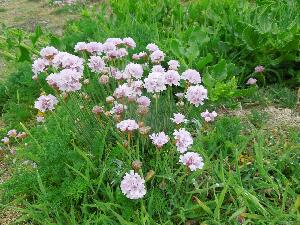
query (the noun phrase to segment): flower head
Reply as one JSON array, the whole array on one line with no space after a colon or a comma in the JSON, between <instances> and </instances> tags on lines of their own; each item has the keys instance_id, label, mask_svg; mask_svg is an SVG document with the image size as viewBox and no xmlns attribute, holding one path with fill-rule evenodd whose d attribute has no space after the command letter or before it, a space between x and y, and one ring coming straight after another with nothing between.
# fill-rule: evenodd
<instances>
[{"instance_id":1,"label":"flower head","mask_svg":"<svg viewBox=\"0 0 300 225\"><path fill-rule=\"evenodd\" d=\"M185 117L183 114L179 113L174 113L173 116L175 117L170 119L174 122L174 123L178 125L182 123L186 123L187 122L187 118L186 120Z\"/></svg>"},{"instance_id":2,"label":"flower head","mask_svg":"<svg viewBox=\"0 0 300 225\"><path fill-rule=\"evenodd\" d=\"M9 130L7 134L8 137L16 137L17 135L17 130L13 129L14 130Z\"/></svg>"},{"instance_id":3,"label":"flower head","mask_svg":"<svg viewBox=\"0 0 300 225\"><path fill-rule=\"evenodd\" d=\"M36 119L37 122L40 123L46 122L45 121L45 120L44 116L37 116Z\"/></svg>"},{"instance_id":4,"label":"flower head","mask_svg":"<svg viewBox=\"0 0 300 225\"><path fill-rule=\"evenodd\" d=\"M132 77L136 79L141 79L141 78L143 74L143 68L140 64L130 63L125 67L125 69L123 74L123 78L126 79L130 79Z\"/></svg>"},{"instance_id":5,"label":"flower head","mask_svg":"<svg viewBox=\"0 0 300 225\"><path fill-rule=\"evenodd\" d=\"M136 173L132 170L128 173L126 173L121 182L121 183L120 187L122 192L127 198L132 199L138 199L143 198L146 193L145 180L137 173Z\"/></svg>"},{"instance_id":6,"label":"flower head","mask_svg":"<svg viewBox=\"0 0 300 225\"><path fill-rule=\"evenodd\" d=\"M10 141L8 137L5 137L1 140L5 145L9 144L9 140Z\"/></svg>"},{"instance_id":7,"label":"flower head","mask_svg":"<svg viewBox=\"0 0 300 225\"><path fill-rule=\"evenodd\" d=\"M181 153L183 153L187 151L191 146L193 143L193 139L190 133L183 128L182 128L178 130L175 130L173 134L175 139L176 143L177 150Z\"/></svg>"},{"instance_id":8,"label":"flower head","mask_svg":"<svg viewBox=\"0 0 300 225\"><path fill-rule=\"evenodd\" d=\"M253 78L249 78L246 84L249 85L253 85L257 83L257 79Z\"/></svg>"},{"instance_id":9,"label":"flower head","mask_svg":"<svg viewBox=\"0 0 300 225\"><path fill-rule=\"evenodd\" d=\"M53 58L54 56L55 55L59 53L59 51L55 48L51 46L48 46L46 47L42 49L41 49L40 53L41 57L42 57L49 60Z\"/></svg>"},{"instance_id":10,"label":"flower head","mask_svg":"<svg viewBox=\"0 0 300 225\"><path fill-rule=\"evenodd\" d=\"M156 44L152 43L151 43L147 45L146 48L148 51L153 52L159 50L159 48Z\"/></svg>"},{"instance_id":11,"label":"flower head","mask_svg":"<svg viewBox=\"0 0 300 225\"><path fill-rule=\"evenodd\" d=\"M210 113L207 109L206 111L201 113L201 117L203 117L206 122L210 122L214 121L217 116L217 113L214 111Z\"/></svg>"},{"instance_id":12,"label":"flower head","mask_svg":"<svg viewBox=\"0 0 300 225\"><path fill-rule=\"evenodd\" d=\"M151 72L157 72L164 73L165 71L165 69L160 65L154 65L151 70Z\"/></svg>"},{"instance_id":13,"label":"flower head","mask_svg":"<svg viewBox=\"0 0 300 225\"><path fill-rule=\"evenodd\" d=\"M157 50L155 51L150 54L150 58L152 63L159 63L163 61L164 61L165 54L161 50Z\"/></svg>"},{"instance_id":14,"label":"flower head","mask_svg":"<svg viewBox=\"0 0 300 225\"><path fill-rule=\"evenodd\" d=\"M179 162L186 166L192 171L194 171L198 169L202 169L204 165L203 160L203 159L198 153L192 152L188 152L183 155L180 156L180 158Z\"/></svg>"},{"instance_id":15,"label":"flower head","mask_svg":"<svg viewBox=\"0 0 300 225\"><path fill-rule=\"evenodd\" d=\"M49 85L53 87L54 88L58 89L63 92L73 92L81 89L82 83L81 85L80 80L82 77L82 73L72 69L64 69L58 73L54 73L49 75L46 79Z\"/></svg>"},{"instance_id":16,"label":"flower head","mask_svg":"<svg viewBox=\"0 0 300 225\"><path fill-rule=\"evenodd\" d=\"M131 37L128 37L123 39L123 43L129 48L130 48L134 49L136 47L136 43L135 42Z\"/></svg>"},{"instance_id":17,"label":"flower head","mask_svg":"<svg viewBox=\"0 0 300 225\"><path fill-rule=\"evenodd\" d=\"M195 86L191 86L189 87L185 96L190 103L195 105L197 107L204 104L204 100L207 99L208 99L207 93L207 89L206 89L201 85L197 85Z\"/></svg>"},{"instance_id":18,"label":"flower head","mask_svg":"<svg viewBox=\"0 0 300 225\"><path fill-rule=\"evenodd\" d=\"M120 122L117 124L117 128L121 130L123 132L130 132L135 130L139 128L139 126L135 120L127 119L129 120L124 120Z\"/></svg>"},{"instance_id":19,"label":"flower head","mask_svg":"<svg viewBox=\"0 0 300 225\"><path fill-rule=\"evenodd\" d=\"M191 69L190 69L186 70L186 71L182 73L182 79L187 81L192 84L197 84L201 83L201 77L199 72L195 70Z\"/></svg>"},{"instance_id":20,"label":"flower head","mask_svg":"<svg viewBox=\"0 0 300 225\"><path fill-rule=\"evenodd\" d=\"M149 107L151 103L151 101L148 97L144 96L140 96L142 97L137 98L136 102L140 105L147 107Z\"/></svg>"},{"instance_id":21,"label":"flower head","mask_svg":"<svg viewBox=\"0 0 300 225\"><path fill-rule=\"evenodd\" d=\"M97 56L91 56L89 60L89 61L88 65L92 72L94 72L101 73L105 66L105 62L104 61L101 57Z\"/></svg>"},{"instance_id":22,"label":"flower head","mask_svg":"<svg viewBox=\"0 0 300 225\"><path fill-rule=\"evenodd\" d=\"M158 72L153 72L149 74L147 78L145 78L144 83L145 83L144 86L146 88L147 92L151 93L160 92L166 90L165 79L163 74Z\"/></svg>"},{"instance_id":23,"label":"flower head","mask_svg":"<svg viewBox=\"0 0 300 225\"><path fill-rule=\"evenodd\" d=\"M38 75L40 73L45 71L47 67L48 65L49 67L49 61L47 59L41 58L39 58L35 60L32 65L32 73L33 71L34 75Z\"/></svg>"},{"instance_id":24,"label":"flower head","mask_svg":"<svg viewBox=\"0 0 300 225\"><path fill-rule=\"evenodd\" d=\"M179 62L176 60L171 60L168 62L169 68L169 70L178 70L178 69L180 66Z\"/></svg>"},{"instance_id":25,"label":"flower head","mask_svg":"<svg viewBox=\"0 0 300 225\"><path fill-rule=\"evenodd\" d=\"M152 141L153 144L159 148L160 148L164 145L169 141L169 139L168 134L167 136L164 132L160 132L158 133L154 133L150 135L149 136Z\"/></svg>"},{"instance_id":26,"label":"flower head","mask_svg":"<svg viewBox=\"0 0 300 225\"><path fill-rule=\"evenodd\" d=\"M261 65L259 65L255 67L255 71L256 73L260 73L264 72L265 68Z\"/></svg>"},{"instance_id":27,"label":"flower head","mask_svg":"<svg viewBox=\"0 0 300 225\"><path fill-rule=\"evenodd\" d=\"M46 96L44 95L40 96L35 103L35 108L42 112L48 111L48 110L52 111L57 103L58 103L58 101L56 97L50 94Z\"/></svg>"},{"instance_id":28,"label":"flower head","mask_svg":"<svg viewBox=\"0 0 300 225\"><path fill-rule=\"evenodd\" d=\"M178 72L174 70L168 70L165 74L164 72L166 84L170 85L171 86L173 85L178 86L180 85L179 80L180 82L180 76Z\"/></svg>"}]
</instances>

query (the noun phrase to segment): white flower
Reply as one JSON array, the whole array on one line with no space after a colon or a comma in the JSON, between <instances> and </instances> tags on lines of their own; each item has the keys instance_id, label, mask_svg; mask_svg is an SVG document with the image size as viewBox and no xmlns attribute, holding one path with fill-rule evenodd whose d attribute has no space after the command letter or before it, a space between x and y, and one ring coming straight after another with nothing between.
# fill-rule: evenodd
<instances>
[{"instance_id":1,"label":"white flower","mask_svg":"<svg viewBox=\"0 0 300 225\"><path fill-rule=\"evenodd\" d=\"M139 126L135 120L127 119L129 120L124 120L120 122L117 124L117 128L124 132L130 132L135 130L139 128Z\"/></svg>"},{"instance_id":2,"label":"white flower","mask_svg":"<svg viewBox=\"0 0 300 225\"><path fill-rule=\"evenodd\" d=\"M180 156L180 158L179 162L186 166L192 171L194 171L198 169L202 169L204 165L203 160L203 159L198 153L192 152L188 152L183 155Z\"/></svg>"},{"instance_id":3,"label":"white flower","mask_svg":"<svg viewBox=\"0 0 300 225\"><path fill-rule=\"evenodd\" d=\"M182 73L182 78L183 80L187 80L189 83L193 84L197 84L201 83L201 77L199 72L195 70L191 69L190 69L186 70L186 71Z\"/></svg>"},{"instance_id":4,"label":"white flower","mask_svg":"<svg viewBox=\"0 0 300 225\"><path fill-rule=\"evenodd\" d=\"M145 180L137 173L136 173L132 170L128 173L126 173L121 182L121 183L120 187L122 192L127 198L132 199L138 199L143 198L146 193Z\"/></svg>"},{"instance_id":5,"label":"white flower","mask_svg":"<svg viewBox=\"0 0 300 225\"><path fill-rule=\"evenodd\" d=\"M46 96L44 95L40 96L35 103L35 108L42 112L48 111L48 110L52 111L57 103L58 103L58 101L56 97L50 94Z\"/></svg>"},{"instance_id":6,"label":"white flower","mask_svg":"<svg viewBox=\"0 0 300 225\"><path fill-rule=\"evenodd\" d=\"M183 114L179 113L174 113L173 116L175 117L170 119L174 122L174 123L178 125L182 123L186 123L188 121Z\"/></svg>"},{"instance_id":7,"label":"white flower","mask_svg":"<svg viewBox=\"0 0 300 225\"><path fill-rule=\"evenodd\" d=\"M159 63L163 61L164 61L165 54L161 50L157 50L155 51L150 54L150 58L152 63Z\"/></svg>"},{"instance_id":8,"label":"white flower","mask_svg":"<svg viewBox=\"0 0 300 225\"><path fill-rule=\"evenodd\" d=\"M147 92L151 93L160 92L166 90L165 79L163 74L158 72L153 72L149 74L147 78L145 78L144 83L144 87L146 88Z\"/></svg>"},{"instance_id":9,"label":"white flower","mask_svg":"<svg viewBox=\"0 0 300 225\"><path fill-rule=\"evenodd\" d=\"M140 64L130 63L125 67L123 75L124 80L125 79L131 79L129 78L134 77L136 79L140 79L142 77L143 73L143 68Z\"/></svg>"},{"instance_id":10,"label":"white flower","mask_svg":"<svg viewBox=\"0 0 300 225\"><path fill-rule=\"evenodd\" d=\"M214 111L210 113L207 109L206 111L201 113L201 117L203 117L206 122L209 122L214 121L217 116L217 113Z\"/></svg>"},{"instance_id":11,"label":"white flower","mask_svg":"<svg viewBox=\"0 0 300 225\"><path fill-rule=\"evenodd\" d=\"M169 141L169 139L168 134L167 136L164 132L160 132L158 133L154 133L150 135L149 136L152 141L152 143L158 147L159 148L160 148L164 145Z\"/></svg>"},{"instance_id":12,"label":"white flower","mask_svg":"<svg viewBox=\"0 0 300 225\"><path fill-rule=\"evenodd\" d=\"M166 84L171 86L173 85L178 86L180 85L179 80L180 82L180 76L178 72L174 70L168 70L165 74L164 72Z\"/></svg>"},{"instance_id":13,"label":"white flower","mask_svg":"<svg viewBox=\"0 0 300 225\"><path fill-rule=\"evenodd\" d=\"M208 99L207 93L207 89L206 89L201 85L197 85L195 86L191 86L189 87L185 96L190 103L195 105L197 107L204 104L204 100L207 99Z\"/></svg>"},{"instance_id":14,"label":"white flower","mask_svg":"<svg viewBox=\"0 0 300 225\"><path fill-rule=\"evenodd\" d=\"M175 139L176 143L177 150L181 153L183 153L187 151L191 146L193 144L193 140L191 135L187 130L186 132L185 128L182 128L178 130L175 130L173 134Z\"/></svg>"}]
</instances>

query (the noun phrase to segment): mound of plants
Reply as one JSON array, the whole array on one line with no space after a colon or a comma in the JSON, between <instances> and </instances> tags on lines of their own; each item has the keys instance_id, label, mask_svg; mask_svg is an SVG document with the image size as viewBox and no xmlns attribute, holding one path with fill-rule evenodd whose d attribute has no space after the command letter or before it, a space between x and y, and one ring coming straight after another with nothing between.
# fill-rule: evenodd
<instances>
[{"instance_id":1,"label":"mound of plants","mask_svg":"<svg viewBox=\"0 0 300 225\"><path fill-rule=\"evenodd\" d=\"M0 211L11 207L23 214L15 223L49 224L298 224L300 203L299 192L299 130L291 130L278 138L272 129L262 129L269 117L254 110L248 116L248 122L229 115L228 108L237 107L244 98L267 104L262 92L267 89L273 100L283 106L296 107L296 94L281 84L296 86L299 79L298 69L299 39L298 1L196 1L180 2L175 0L151 1L117 1L111 0L91 9L84 8L80 18L67 24L63 38L58 37L37 27L34 33L29 34L17 29L3 29L1 40L2 55L14 61L18 69L1 87L0 105L6 127L1 132L3 145L0 154L12 158L13 177L3 185ZM275 82L280 83L272 88L259 89L257 87Z\"/></svg>"},{"instance_id":2,"label":"mound of plants","mask_svg":"<svg viewBox=\"0 0 300 225\"><path fill-rule=\"evenodd\" d=\"M78 56L67 52L62 52L53 47L42 48L38 59L32 65L34 81L40 86L41 94L34 103L37 126L31 127L22 124L23 134L11 129L3 140L6 150L16 154L16 159L22 162L15 172L15 176L5 184L4 198L8 200L13 198L24 207L18 209L24 214L19 220L39 224L148 224L220 223L230 221L234 223L250 221L260 224L284 220L290 222L297 219L297 211L292 211L298 179L295 175L296 166L291 166L287 172L283 164L264 166L263 155L264 144L262 134L245 130L242 123L237 119L222 116L219 120L210 99L213 94L202 83L202 77L198 71L183 66L176 60L165 61L167 55L154 43L147 44L145 51L135 52L136 44L132 38L108 38L104 43L96 42L78 42L74 49ZM292 179L284 191L285 200L273 203L273 199L281 196L282 182L290 177ZM254 151L255 162L246 154L252 155L246 147L255 139ZM263 190L273 188L274 192L262 192L257 196L256 192L263 186ZM248 132L248 136L241 136L241 132ZM274 177L282 179L274 181L270 174Z\"/></svg>"}]
</instances>

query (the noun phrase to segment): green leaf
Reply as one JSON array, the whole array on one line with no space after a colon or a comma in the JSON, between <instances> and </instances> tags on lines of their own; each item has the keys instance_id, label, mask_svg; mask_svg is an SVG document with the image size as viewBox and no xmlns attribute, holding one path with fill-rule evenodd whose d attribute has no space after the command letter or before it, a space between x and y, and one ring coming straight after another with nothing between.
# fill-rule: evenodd
<instances>
[{"instance_id":1,"label":"green leaf","mask_svg":"<svg viewBox=\"0 0 300 225\"><path fill-rule=\"evenodd\" d=\"M209 53L204 57L200 57L199 60L197 64L197 69L202 70L207 64L212 62L213 61L213 57L211 53Z\"/></svg>"},{"instance_id":2,"label":"green leaf","mask_svg":"<svg viewBox=\"0 0 300 225\"><path fill-rule=\"evenodd\" d=\"M227 77L227 73L226 62L223 58L219 63L215 65L212 71L212 74L215 79L219 80L223 80Z\"/></svg>"},{"instance_id":3,"label":"green leaf","mask_svg":"<svg viewBox=\"0 0 300 225\"><path fill-rule=\"evenodd\" d=\"M20 53L20 57L18 59L19 62L30 61L31 61L30 52L25 47L21 46L19 46Z\"/></svg>"},{"instance_id":4,"label":"green leaf","mask_svg":"<svg viewBox=\"0 0 300 225\"><path fill-rule=\"evenodd\" d=\"M31 41L34 46L40 37L41 37L43 33L41 28L38 24L35 29L34 34L30 36Z\"/></svg>"}]
</instances>

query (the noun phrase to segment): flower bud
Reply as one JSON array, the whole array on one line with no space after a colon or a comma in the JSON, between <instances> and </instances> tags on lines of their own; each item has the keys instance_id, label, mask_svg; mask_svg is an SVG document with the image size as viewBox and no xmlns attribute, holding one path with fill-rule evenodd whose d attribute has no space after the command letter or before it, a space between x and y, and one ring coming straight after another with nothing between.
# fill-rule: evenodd
<instances>
[{"instance_id":1,"label":"flower bud","mask_svg":"<svg viewBox=\"0 0 300 225\"><path fill-rule=\"evenodd\" d=\"M83 84L87 85L88 83L89 85L90 81L89 79L85 79L83 82Z\"/></svg>"},{"instance_id":2,"label":"flower bud","mask_svg":"<svg viewBox=\"0 0 300 225\"><path fill-rule=\"evenodd\" d=\"M132 163L132 168L133 168L135 172L137 172L141 169L142 165L142 163L138 160L134 160Z\"/></svg>"},{"instance_id":3,"label":"flower bud","mask_svg":"<svg viewBox=\"0 0 300 225\"><path fill-rule=\"evenodd\" d=\"M146 175L145 180L146 182L150 180L154 177L155 173L153 170L152 170L148 171L148 173Z\"/></svg>"},{"instance_id":4,"label":"flower bud","mask_svg":"<svg viewBox=\"0 0 300 225\"><path fill-rule=\"evenodd\" d=\"M115 100L113 96L109 96L106 98L106 101L108 104L112 104L114 101Z\"/></svg>"},{"instance_id":5,"label":"flower bud","mask_svg":"<svg viewBox=\"0 0 300 225\"><path fill-rule=\"evenodd\" d=\"M149 111L148 107L147 107L140 105L139 104L137 111L138 114L142 115L146 115Z\"/></svg>"},{"instance_id":6,"label":"flower bud","mask_svg":"<svg viewBox=\"0 0 300 225\"><path fill-rule=\"evenodd\" d=\"M100 77L98 81L100 84L107 84L109 81L109 76L107 75L104 75L100 76Z\"/></svg>"},{"instance_id":7,"label":"flower bud","mask_svg":"<svg viewBox=\"0 0 300 225\"><path fill-rule=\"evenodd\" d=\"M140 127L139 129L139 133L143 135L147 135L150 131L151 128L148 126L144 127Z\"/></svg>"}]
</instances>

